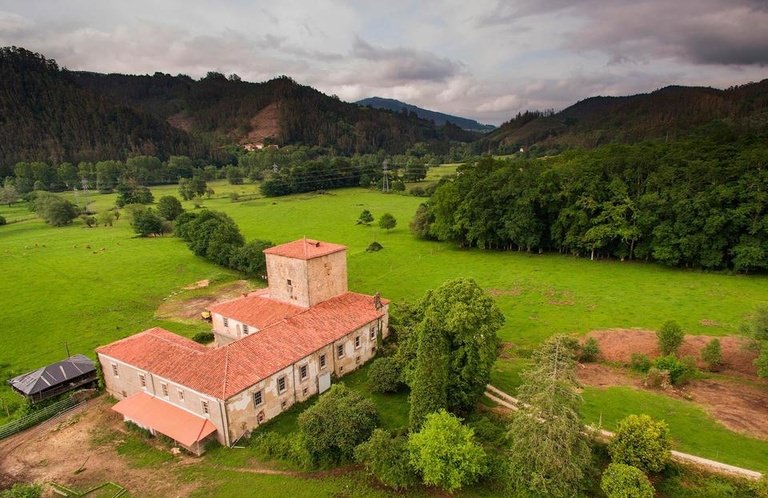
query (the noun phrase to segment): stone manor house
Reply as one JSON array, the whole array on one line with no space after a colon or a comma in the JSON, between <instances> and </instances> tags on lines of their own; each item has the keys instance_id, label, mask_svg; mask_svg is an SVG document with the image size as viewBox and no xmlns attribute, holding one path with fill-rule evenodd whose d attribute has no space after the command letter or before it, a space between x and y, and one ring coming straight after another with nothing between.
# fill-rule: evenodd
<instances>
[{"instance_id":1,"label":"stone manor house","mask_svg":"<svg viewBox=\"0 0 768 498\"><path fill-rule=\"evenodd\" d=\"M213 438L230 447L262 423L276 416L289 407L329 388L332 376L339 377L354 370L375 355L379 340L388 335L388 302L378 297L348 292L346 246L302 239L265 250L267 267L268 287L210 308L216 347L207 347L160 328L154 328L96 349L107 391L120 400L113 408L128 421L171 438L193 453L202 454L206 440Z\"/></svg>"}]
</instances>

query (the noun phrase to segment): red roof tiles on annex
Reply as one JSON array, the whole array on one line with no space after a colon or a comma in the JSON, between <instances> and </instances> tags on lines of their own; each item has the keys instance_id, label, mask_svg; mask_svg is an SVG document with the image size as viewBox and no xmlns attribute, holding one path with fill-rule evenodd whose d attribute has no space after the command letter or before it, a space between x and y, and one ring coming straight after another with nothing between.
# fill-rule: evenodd
<instances>
[{"instance_id":1,"label":"red roof tiles on annex","mask_svg":"<svg viewBox=\"0 0 768 498\"><path fill-rule=\"evenodd\" d=\"M348 292L330 299L237 341L215 349L206 347L162 329L155 328L99 348L98 352L202 393L225 400L363 326L383 316L385 312L375 308L373 296Z\"/></svg>"},{"instance_id":2,"label":"red roof tiles on annex","mask_svg":"<svg viewBox=\"0 0 768 498\"><path fill-rule=\"evenodd\" d=\"M192 447L195 443L204 439L216 431L216 427L206 418L192 414L167 402L151 396L143 392L139 392L118 402L112 409L144 427L151 428L179 442L188 447Z\"/></svg>"},{"instance_id":3,"label":"red roof tiles on annex","mask_svg":"<svg viewBox=\"0 0 768 498\"><path fill-rule=\"evenodd\" d=\"M327 255L347 249L346 246L325 242L307 239L301 239L269 248L264 250L265 254L277 255L290 258L308 260Z\"/></svg>"},{"instance_id":4,"label":"red roof tiles on annex","mask_svg":"<svg viewBox=\"0 0 768 498\"><path fill-rule=\"evenodd\" d=\"M257 328L262 329L279 321L288 318L306 310L305 308L275 300L269 298L269 289L262 289L242 297L214 305L208 309L213 313L218 313L226 317Z\"/></svg>"}]
</instances>

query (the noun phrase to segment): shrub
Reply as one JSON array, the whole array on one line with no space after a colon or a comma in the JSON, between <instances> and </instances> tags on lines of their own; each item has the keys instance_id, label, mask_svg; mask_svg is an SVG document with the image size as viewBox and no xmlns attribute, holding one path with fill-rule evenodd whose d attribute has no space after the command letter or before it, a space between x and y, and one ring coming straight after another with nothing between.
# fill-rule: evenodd
<instances>
[{"instance_id":1,"label":"shrub","mask_svg":"<svg viewBox=\"0 0 768 498\"><path fill-rule=\"evenodd\" d=\"M366 249L367 252L377 252L383 249L382 245L376 241L373 241Z\"/></svg>"},{"instance_id":2,"label":"shrub","mask_svg":"<svg viewBox=\"0 0 768 498\"><path fill-rule=\"evenodd\" d=\"M630 368L635 371L639 372L644 373L648 372L651 367L651 361L647 355L638 353L632 353L630 363Z\"/></svg>"},{"instance_id":3,"label":"shrub","mask_svg":"<svg viewBox=\"0 0 768 498\"><path fill-rule=\"evenodd\" d=\"M59 196L45 192L40 192L35 196L34 205L34 211L49 224L53 226L63 226L71 223L73 219L78 216L78 208L71 202Z\"/></svg>"},{"instance_id":4,"label":"shrub","mask_svg":"<svg viewBox=\"0 0 768 498\"><path fill-rule=\"evenodd\" d=\"M585 342L580 348L579 355L579 361L584 362L592 362L596 361L600 354L600 348L597 339L593 337L589 337Z\"/></svg>"},{"instance_id":5,"label":"shrub","mask_svg":"<svg viewBox=\"0 0 768 498\"><path fill-rule=\"evenodd\" d=\"M389 213L385 213L380 217L379 222L379 227L384 229L388 231L395 228L397 221L393 215Z\"/></svg>"},{"instance_id":6,"label":"shrub","mask_svg":"<svg viewBox=\"0 0 768 498\"><path fill-rule=\"evenodd\" d=\"M410 464L410 454L408 450L408 439L403 436L394 437L388 431L381 429L375 429L369 440L359 445L355 450L355 460L359 463L364 464L367 471L373 475L385 485L395 489L404 489L418 483L418 476Z\"/></svg>"},{"instance_id":7,"label":"shrub","mask_svg":"<svg viewBox=\"0 0 768 498\"><path fill-rule=\"evenodd\" d=\"M366 209L361 212L357 221L358 224L370 225L374 220L373 216L369 210Z\"/></svg>"},{"instance_id":8,"label":"shrub","mask_svg":"<svg viewBox=\"0 0 768 498\"><path fill-rule=\"evenodd\" d=\"M229 267L242 272L249 277L261 276L266 274L266 258L263 251L268 248L275 245L270 241L257 239L233 250L229 262Z\"/></svg>"},{"instance_id":9,"label":"shrub","mask_svg":"<svg viewBox=\"0 0 768 498\"><path fill-rule=\"evenodd\" d=\"M368 372L368 378L373 392L381 393L396 392L401 386L401 377L402 371L401 366L398 361L391 357L384 357L373 360Z\"/></svg>"},{"instance_id":10,"label":"shrub","mask_svg":"<svg viewBox=\"0 0 768 498\"><path fill-rule=\"evenodd\" d=\"M426 192L424 188L420 186L416 186L411 189L410 190L410 195L418 197L426 197Z\"/></svg>"},{"instance_id":11,"label":"shrub","mask_svg":"<svg viewBox=\"0 0 768 498\"><path fill-rule=\"evenodd\" d=\"M324 463L338 463L352 458L355 447L368 439L378 424L379 420L375 407L370 400L340 384L336 384L312 406L299 415L298 423L304 445L311 461L315 464Z\"/></svg>"},{"instance_id":12,"label":"shrub","mask_svg":"<svg viewBox=\"0 0 768 498\"><path fill-rule=\"evenodd\" d=\"M654 489L647 477L640 469L632 466L619 463L611 463L603 473L601 480L600 486L602 490L608 498L653 498L654 494Z\"/></svg>"},{"instance_id":13,"label":"shrub","mask_svg":"<svg viewBox=\"0 0 768 498\"><path fill-rule=\"evenodd\" d=\"M652 388L665 388L669 387L670 383L670 379L669 372L653 367L651 367L646 374L645 385Z\"/></svg>"},{"instance_id":14,"label":"shrub","mask_svg":"<svg viewBox=\"0 0 768 498\"><path fill-rule=\"evenodd\" d=\"M678 359L673 355L669 355L656 358L652 364L656 369L669 372L670 382L674 385L682 385L688 382L696 373L695 361L687 357L684 361Z\"/></svg>"},{"instance_id":15,"label":"shrub","mask_svg":"<svg viewBox=\"0 0 768 498\"><path fill-rule=\"evenodd\" d=\"M287 435L274 432L262 432L253 437L250 443L254 448L266 458L286 461L305 469L312 468L311 460L304 446L301 435L297 433Z\"/></svg>"},{"instance_id":16,"label":"shrub","mask_svg":"<svg viewBox=\"0 0 768 498\"><path fill-rule=\"evenodd\" d=\"M683 332L680 326L674 321L666 321L657 332L658 345L662 355L667 356L675 353L682 343L684 338Z\"/></svg>"},{"instance_id":17,"label":"shrub","mask_svg":"<svg viewBox=\"0 0 768 498\"><path fill-rule=\"evenodd\" d=\"M0 498L41 498L43 490L41 486L36 484L30 484L16 483L9 489L0 492Z\"/></svg>"},{"instance_id":18,"label":"shrub","mask_svg":"<svg viewBox=\"0 0 768 498\"><path fill-rule=\"evenodd\" d=\"M409 440L410 459L412 466L421 473L425 484L438 486L450 492L457 490L465 485L473 483L485 472L487 457L484 450L475 440L473 430L461 424L459 419L444 410L427 415L421 431L410 435Z\"/></svg>"},{"instance_id":19,"label":"shrub","mask_svg":"<svg viewBox=\"0 0 768 498\"><path fill-rule=\"evenodd\" d=\"M1 216L0 217L0 226L8 224L7 223L7 221L5 217Z\"/></svg>"},{"instance_id":20,"label":"shrub","mask_svg":"<svg viewBox=\"0 0 768 498\"><path fill-rule=\"evenodd\" d=\"M199 332L195 334L192 338L195 342L202 344L206 344L210 343L214 340L214 336L213 332L209 332L205 331L206 332Z\"/></svg>"},{"instance_id":21,"label":"shrub","mask_svg":"<svg viewBox=\"0 0 768 498\"><path fill-rule=\"evenodd\" d=\"M151 209L144 210L138 210L133 213L133 218L131 224L135 233L145 237L154 234L159 234L163 232L163 220Z\"/></svg>"},{"instance_id":22,"label":"shrub","mask_svg":"<svg viewBox=\"0 0 768 498\"><path fill-rule=\"evenodd\" d=\"M88 215L84 214L80 216L80 217L86 227L91 228L97 224L97 221L95 217Z\"/></svg>"},{"instance_id":23,"label":"shrub","mask_svg":"<svg viewBox=\"0 0 768 498\"><path fill-rule=\"evenodd\" d=\"M646 415L631 415L619 422L618 428L614 437L608 445L609 452L614 463L621 463L634 466L645 472L661 472L670 460L670 444L667 424L662 421L656 421Z\"/></svg>"},{"instance_id":24,"label":"shrub","mask_svg":"<svg viewBox=\"0 0 768 498\"><path fill-rule=\"evenodd\" d=\"M722 351L719 339L713 337L701 351L701 357L711 371L716 371L722 364Z\"/></svg>"},{"instance_id":25,"label":"shrub","mask_svg":"<svg viewBox=\"0 0 768 498\"><path fill-rule=\"evenodd\" d=\"M158 215L167 220L174 221L184 210L179 200L174 196L168 195L160 198L158 202L157 209Z\"/></svg>"}]
</instances>

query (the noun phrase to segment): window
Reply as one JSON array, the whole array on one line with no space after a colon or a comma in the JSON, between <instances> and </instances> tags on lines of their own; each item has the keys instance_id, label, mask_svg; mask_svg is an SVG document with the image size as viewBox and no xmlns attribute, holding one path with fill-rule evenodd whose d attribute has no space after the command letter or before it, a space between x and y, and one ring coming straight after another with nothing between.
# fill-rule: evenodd
<instances>
[{"instance_id":1,"label":"window","mask_svg":"<svg viewBox=\"0 0 768 498\"><path fill-rule=\"evenodd\" d=\"M360 336L356 336L354 340L354 343L355 349L359 349L361 346L361 338Z\"/></svg>"},{"instance_id":2,"label":"window","mask_svg":"<svg viewBox=\"0 0 768 498\"><path fill-rule=\"evenodd\" d=\"M168 397L169 397L168 387L167 384L163 383L161 383L161 387L162 395L167 398Z\"/></svg>"},{"instance_id":3,"label":"window","mask_svg":"<svg viewBox=\"0 0 768 498\"><path fill-rule=\"evenodd\" d=\"M118 372L118 367L116 363L112 363L111 365L112 371L114 377L119 377Z\"/></svg>"},{"instance_id":4,"label":"window","mask_svg":"<svg viewBox=\"0 0 768 498\"><path fill-rule=\"evenodd\" d=\"M358 363L360 362L360 356L356 356L355 362Z\"/></svg>"},{"instance_id":5,"label":"window","mask_svg":"<svg viewBox=\"0 0 768 498\"><path fill-rule=\"evenodd\" d=\"M308 388L306 387L304 388L303 389L303 396L307 396L308 392Z\"/></svg>"},{"instance_id":6,"label":"window","mask_svg":"<svg viewBox=\"0 0 768 498\"><path fill-rule=\"evenodd\" d=\"M249 333L249 329L248 325L244 324L242 326L242 330L244 335L248 335Z\"/></svg>"},{"instance_id":7,"label":"window","mask_svg":"<svg viewBox=\"0 0 768 498\"><path fill-rule=\"evenodd\" d=\"M370 328L370 338L372 341L376 339L376 327L372 325Z\"/></svg>"},{"instance_id":8,"label":"window","mask_svg":"<svg viewBox=\"0 0 768 498\"><path fill-rule=\"evenodd\" d=\"M254 406L258 407L259 406L263 403L263 399L262 392L261 390L254 392Z\"/></svg>"},{"instance_id":9,"label":"window","mask_svg":"<svg viewBox=\"0 0 768 498\"><path fill-rule=\"evenodd\" d=\"M287 405L287 401L285 400L284 399L281 403L281 408L284 409L285 409Z\"/></svg>"},{"instance_id":10,"label":"window","mask_svg":"<svg viewBox=\"0 0 768 498\"><path fill-rule=\"evenodd\" d=\"M202 400L201 403L202 413L204 416L208 416L210 415L208 401Z\"/></svg>"},{"instance_id":11,"label":"window","mask_svg":"<svg viewBox=\"0 0 768 498\"><path fill-rule=\"evenodd\" d=\"M280 376L277 381L278 389L278 393L283 393L286 389L286 377L284 376Z\"/></svg>"},{"instance_id":12,"label":"window","mask_svg":"<svg viewBox=\"0 0 768 498\"><path fill-rule=\"evenodd\" d=\"M264 411L261 411L257 416L257 421L258 423L262 423L263 422L265 418L265 414Z\"/></svg>"},{"instance_id":13,"label":"window","mask_svg":"<svg viewBox=\"0 0 768 498\"><path fill-rule=\"evenodd\" d=\"M319 358L319 367L320 369L324 369L326 366L326 356L325 354L321 354Z\"/></svg>"},{"instance_id":14,"label":"window","mask_svg":"<svg viewBox=\"0 0 768 498\"><path fill-rule=\"evenodd\" d=\"M306 380L308 376L308 367L307 365L303 365L299 367L300 379L302 380Z\"/></svg>"},{"instance_id":15,"label":"window","mask_svg":"<svg viewBox=\"0 0 768 498\"><path fill-rule=\"evenodd\" d=\"M343 358L344 356L344 346L343 344L339 344L337 347L337 357L339 358Z\"/></svg>"},{"instance_id":16,"label":"window","mask_svg":"<svg viewBox=\"0 0 768 498\"><path fill-rule=\"evenodd\" d=\"M184 391L182 390L178 390L178 397L179 401L183 402L184 400Z\"/></svg>"},{"instance_id":17,"label":"window","mask_svg":"<svg viewBox=\"0 0 768 498\"><path fill-rule=\"evenodd\" d=\"M144 389L146 389L146 379L144 374L139 374L139 378L140 386Z\"/></svg>"},{"instance_id":18,"label":"window","mask_svg":"<svg viewBox=\"0 0 768 498\"><path fill-rule=\"evenodd\" d=\"M292 285L292 281L291 279L287 279L287 290L290 295L292 295L293 291Z\"/></svg>"},{"instance_id":19,"label":"window","mask_svg":"<svg viewBox=\"0 0 768 498\"><path fill-rule=\"evenodd\" d=\"M228 327L229 326L229 322L227 317L223 317L223 323L224 327Z\"/></svg>"}]
</instances>

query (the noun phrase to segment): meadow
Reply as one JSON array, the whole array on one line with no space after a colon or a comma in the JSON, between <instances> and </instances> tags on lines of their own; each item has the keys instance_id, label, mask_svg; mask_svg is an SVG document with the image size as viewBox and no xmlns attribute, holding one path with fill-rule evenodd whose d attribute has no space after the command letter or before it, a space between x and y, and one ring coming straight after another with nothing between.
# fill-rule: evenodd
<instances>
[{"instance_id":1,"label":"meadow","mask_svg":"<svg viewBox=\"0 0 768 498\"><path fill-rule=\"evenodd\" d=\"M528 351L547 337L558 332L582 334L596 329L638 327L654 329L667 320L677 320L689 334L734 335L755 306L768 304L768 277L680 270L641 262L595 261L554 254L534 254L460 249L449 244L419 240L410 235L408 224L422 198L377 192L357 188L268 199L259 197L257 185L232 186L219 181L211 184L216 193L201 202L204 207L227 212L238 224L247 239L260 238L279 243L305 237L347 244L350 290L368 293L378 292L394 301L413 300L450 278L470 277L494 295L507 320L500 335L520 352ZM0 351L0 375L5 378L65 357L67 351L92 355L95 347L157 325L187 335L206 329L208 324L185 324L155 319L155 310L167 297L193 282L207 278L217 283L240 278L236 274L194 256L181 241L172 237L136 238L124 216L112 227L85 228L79 220L67 227L53 229L31 215L24 206L0 206L0 213L10 221L23 220L0 228L0 294L6 316L2 329L4 344ZM599 419L609 428L625 411L646 411L660 418L668 417L679 448L765 471L768 442L750 439L728 431L690 403L675 404L660 395L628 389L586 390L584 414L590 422ZM519 359L501 359L495 368L493 382L512 392L518 381ZM392 231L355 224L361 210L368 209L377 218L387 211L395 216L399 225ZM95 211L113 206L115 196L92 194L88 196L89 207ZM20 399L3 386L0 395L6 405L17 405ZM176 186L152 187L155 198L176 193ZM372 254L364 249L375 239L385 248ZM711 437L699 437L697 428L716 430ZM231 202L228 193L235 191L246 201ZM429 171L432 179L447 171L437 168ZM753 457L739 456L741 442ZM404 414L387 415L393 423ZM0 424L6 415L0 405ZM193 209L193 202L184 202L186 209ZM77 199L82 205L86 200L82 193Z\"/></svg>"}]
</instances>

